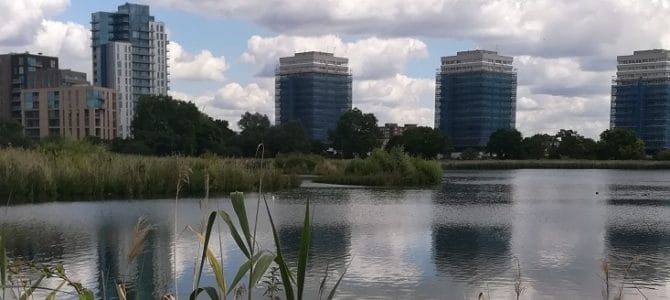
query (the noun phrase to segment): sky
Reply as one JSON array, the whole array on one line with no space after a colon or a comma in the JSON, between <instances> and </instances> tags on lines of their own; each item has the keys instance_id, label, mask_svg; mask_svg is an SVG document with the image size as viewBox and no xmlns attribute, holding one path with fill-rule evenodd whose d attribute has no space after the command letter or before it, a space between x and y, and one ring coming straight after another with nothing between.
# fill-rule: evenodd
<instances>
[{"instance_id":1,"label":"sky","mask_svg":"<svg viewBox=\"0 0 670 300\"><path fill-rule=\"evenodd\" d=\"M609 126L611 80L616 71L616 56L632 54L635 50L670 47L670 0L384 0L139 0L135 3L149 4L156 20L165 22L169 37L170 94L176 98L193 102L212 117L235 123L245 111L260 112L274 120L274 80L272 76L279 57L289 56L298 51L325 51L349 58L353 79L353 105L366 112L373 112L382 124L388 122L433 125L435 76L441 56L455 55L457 51L477 49L497 50L500 54L513 56L518 76L517 105L517 128L526 136L538 133L555 133L562 128L577 130L582 135L595 138ZM124 2L102 0L0 0L0 53L27 51L60 57L61 68L69 68L91 74L90 15L96 11L113 11Z\"/></svg>"}]
</instances>

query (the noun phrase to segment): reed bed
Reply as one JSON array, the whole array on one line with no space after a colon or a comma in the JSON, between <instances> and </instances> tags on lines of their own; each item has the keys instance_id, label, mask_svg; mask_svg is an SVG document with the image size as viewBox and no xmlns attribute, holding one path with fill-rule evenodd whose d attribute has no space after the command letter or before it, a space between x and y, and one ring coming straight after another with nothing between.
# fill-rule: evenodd
<instances>
[{"instance_id":1,"label":"reed bed","mask_svg":"<svg viewBox=\"0 0 670 300\"><path fill-rule=\"evenodd\" d=\"M450 170L478 170L501 169L670 169L670 161L634 160L539 160L450 160L446 160L441 163L443 169Z\"/></svg>"},{"instance_id":2,"label":"reed bed","mask_svg":"<svg viewBox=\"0 0 670 300\"><path fill-rule=\"evenodd\" d=\"M313 181L322 183L356 185L371 186L405 187L410 186L428 186L437 184L441 181L442 175L442 170L438 162L412 157L400 151L396 150L389 152L381 150L375 150L370 156L364 159L358 158L349 161L335 162L329 167L324 164L317 166L321 171L320 176Z\"/></svg>"},{"instance_id":3,"label":"reed bed","mask_svg":"<svg viewBox=\"0 0 670 300\"><path fill-rule=\"evenodd\" d=\"M257 160L249 159L224 159L213 156L200 158L173 156L167 157L155 157L117 154L96 147L83 151L42 148L38 150L10 149L0 149L0 197L14 201L49 201L75 199L144 198L165 197L175 195L180 174L188 173L189 181L180 185L180 194L187 196L202 196L206 178L209 177L209 192L214 195L238 191L253 191L258 189L258 178L263 177L263 189L269 191L297 187L300 182L296 176L283 174L283 172L271 166L261 166Z\"/></svg>"}]
</instances>

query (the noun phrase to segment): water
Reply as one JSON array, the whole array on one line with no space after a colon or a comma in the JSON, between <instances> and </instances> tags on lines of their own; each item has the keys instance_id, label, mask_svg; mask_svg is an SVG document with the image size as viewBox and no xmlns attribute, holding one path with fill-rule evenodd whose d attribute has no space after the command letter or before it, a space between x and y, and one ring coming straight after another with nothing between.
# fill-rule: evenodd
<instances>
[{"instance_id":1,"label":"water","mask_svg":"<svg viewBox=\"0 0 670 300\"><path fill-rule=\"evenodd\" d=\"M623 282L626 299L642 299L641 292L650 299L670 298L670 171L564 170L518 170L513 171L447 171L442 186L433 190L407 190L320 186L314 185L291 191L269 194L271 210L277 224L284 251L290 263L295 264L305 199L313 203L313 242L308 271L308 299L316 298L320 281L328 265L331 273L327 284L332 285L342 268L351 263L337 295L343 299L473 299L482 291L495 299L512 299L517 264L521 267L524 292L521 299L602 299L601 261L609 258L612 290L617 293ZM132 293L139 292L142 299L155 299L173 290L176 276L181 299L190 291L198 242L186 226L197 227L206 212L198 199L182 199L179 203L176 240L174 234L174 200L78 202L12 206L0 211L0 218L8 237L7 247L12 256L48 263L63 263L70 276L96 292L98 298L114 294L113 282L126 280ZM223 254L227 280L231 281L243 260L225 228L221 227L223 248L219 251L219 233L213 243L217 255ZM133 226L140 216L145 216L154 226L141 256L129 264L126 255L131 243ZM261 247L274 249L265 214L261 211L258 230ZM218 208L232 212L228 198L209 201L207 211ZM248 194L250 216L255 212L256 195ZM212 273L207 272L203 285L213 285ZM254 292L261 298L262 288Z\"/></svg>"}]
</instances>

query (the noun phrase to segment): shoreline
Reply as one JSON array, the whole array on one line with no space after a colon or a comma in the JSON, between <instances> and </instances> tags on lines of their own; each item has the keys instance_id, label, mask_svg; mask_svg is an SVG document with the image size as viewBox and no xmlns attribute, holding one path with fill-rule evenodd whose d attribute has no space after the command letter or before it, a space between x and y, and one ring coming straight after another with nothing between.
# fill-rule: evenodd
<instances>
[{"instance_id":1,"label":"shoreline","mask_svg":"<svg viewBox=\"0 0 670 300\"><path fill-rule=\"evenodd\" d=\"M554 160L545 159L543 160L445 160L439 161L443 170L493 170L516 169L610 169L633 170L670 170L670 161L636 160L628 160L624 161L618 160L562 160L558 159Z\"/></svg>"}]
</instances>

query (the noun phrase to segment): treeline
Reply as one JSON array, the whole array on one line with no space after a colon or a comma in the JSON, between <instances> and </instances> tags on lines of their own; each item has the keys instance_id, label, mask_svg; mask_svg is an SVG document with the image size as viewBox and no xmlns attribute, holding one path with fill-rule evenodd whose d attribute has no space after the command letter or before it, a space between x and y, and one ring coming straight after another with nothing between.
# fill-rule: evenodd
<instances>
[{"instance_id":1,"label":"treeline","mask_svg":"<svg viewBox=\"0 0 670 300\"><path fill-rule=\"evenodd\" d=\"M560 129L555 135L539 134L523 138L520 132L514 129L501 129L491 134L486 150L488 154L498 159L564 159L619 160L637 160L646 158L644 142L637 136L633 130L622 128L604 130L600 135L599 141L584 137L573 130ZM670 159L670 151L660 151L656 156L657 159ZM466 159L470 158L471 153L464 153Z\"/></svg>"},{"instance_id":2,"label":"treeline","mask_svg":"<svg viewBox=\"0 0 670 300\"><path fill-rule=\"evenodd\" d=\"M429 127L408 128L400 135L385 141L374 114L363 112L356 108L346 112L340 118L336 126L329 134L329 140L324 143L311 140L301 124L296 121L273 127L267 115L245 112L237 123L240 132L232 130L228 121L214 119L199 111L195 104L175 99L168 96L145 96L138 103L132 125L133 138L103 141L92 138L86 139L91 143L104 145L113 152L133 154L164 156L169 155L198 156L210 154L226 157L274 157L281 153L310 153L341 158L366 157L376 149L382 148L388 151L398 147L410 155L427 159L450 156L452 149L450 141L437 130ZM554 135L538 134L525 138L516 129L502 129L492 133L485 149L467 149L461 152L461 159L478 159L482 156L499 159L614 159L619 160L642 159L646 158L644 143L632 130L616 128L602 132L599 141L584 137L575 131L562 129ZM34 144L23 136L20 124L0 120L0 146L30 147ZM670 160L670 151L666 150L655 154L658 160Z\"/></svg>"}]
</instances>

